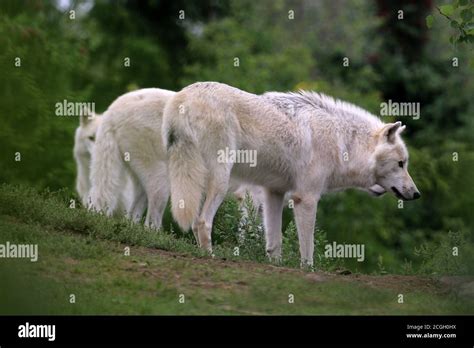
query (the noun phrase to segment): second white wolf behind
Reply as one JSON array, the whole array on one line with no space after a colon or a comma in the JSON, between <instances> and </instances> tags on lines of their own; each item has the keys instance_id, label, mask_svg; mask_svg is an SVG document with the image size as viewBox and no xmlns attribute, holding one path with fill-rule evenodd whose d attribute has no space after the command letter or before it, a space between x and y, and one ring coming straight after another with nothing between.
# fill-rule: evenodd
<instances>
[{"instance_id":1,"label":"second white wolf behind","mask_svg":"<svg viewBox=\"0 0 474 348\"><path fill-rule=\"evenodd\" d=\"M417 199L420 195L407 170L408 162L408 152L400 136L403 129L400 122L385 124L379 119L363 109L321 94L309 92L293 93L269 93L259 96L216 82L194 83L179 92L165 105L162 136L168 150L172 209L173 216L183 229L191 227L198 236L201 247L211 251L211 230L214 216L225 195L231 177L252 184L264 187L264 222L266 238L266 251L271 258L280 259L282 242L282 211L285 192L291 192L294 202L294 212L299 240L302 265L313 265L314 231L317 204L321 196L328 192L353 187L362 189L378 196L388 190L403 200ZM218 154L225 149L227 153L241 151L255 151L257 165L218 160ZM203 195L206 200L201 204Z\"/></svg>"},{"instance_id":2,"label":"second white wolf behind","mask_svg":"<svg viewBox=\"0 0 474 348\"><path fill-rule=\"evenodd\" d=\"M110 215L126 211L127 216L134 221L139 221L147 209L145 225L158 229L161 227L163 213L169 198L169 183L167 169L167 157L161 137L162 116L165 104L176 92L155 88L147 88L127 93L117 98L109 107L103 115L90 119L83 117L76 132L74 152L78 169L77 188L84 204L90 199L90 208ZM231 189L240 202L248 191L258 209L260 204L258 187L240 186L236 182Z\"/></svg>"},{"instance_id":3,"label":"second white wolf behind","mask_svg":"<svg viewBox=\"0 0 474 348\"><path fill-rule=\"evenodd\" d=\"M90 194L91 208L96 210L104 211L109 215L115 214L120 203L121 193L124 189L128 180L132 183L133 196L129 205L127 215L135 221L140 220L146 208L147 210L145 225L156 228L161 228L162 216L169 197L169 188L166 159L166 155L160 137L155 135L160 134L162 119L162 112L167 101L176 92L154 88L149 88L126 93L115 100L101 117L102 121L98 128L92 153L90 175L91 187Z\"/></svg>"}]
</instances>

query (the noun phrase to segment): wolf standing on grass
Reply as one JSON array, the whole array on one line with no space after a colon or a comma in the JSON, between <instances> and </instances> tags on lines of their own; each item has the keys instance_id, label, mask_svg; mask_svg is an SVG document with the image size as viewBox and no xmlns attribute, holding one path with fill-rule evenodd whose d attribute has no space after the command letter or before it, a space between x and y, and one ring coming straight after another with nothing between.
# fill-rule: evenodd
<instances>
[{"instance_id":1,"label":"wolf standing on grass","mask_svg":"<svg viewBox=\"0 0 474 348\"><path fill-rule=\"evenodd\" d=\"M323 194L352 187L364 190L374 195L380 195L388 191L405 200L412 200L421 196L408 171L408 152L400 136L405 127L400 122L385 124L375 116L356 106L321 94L309 92L291 93L269 93L259 96L216 82L194 83L180 91L166 104L163 119L163 139L167 148L171 190L172 212L179 225L185 230L192 226L202 248L211 250L211 234L213 219L224 198L231 177L252 184L264 186L264 223L266 238L266 251L271 259L281 259L282 233L282 212L285 192L290 192L294 201L294 212L298 233L302 265L313 265L314 232L317 204ZM229 151L256 151L256 165L252 166L247 163L218 160L218 155L225 149Z\"/></svg>"}]
</instances>

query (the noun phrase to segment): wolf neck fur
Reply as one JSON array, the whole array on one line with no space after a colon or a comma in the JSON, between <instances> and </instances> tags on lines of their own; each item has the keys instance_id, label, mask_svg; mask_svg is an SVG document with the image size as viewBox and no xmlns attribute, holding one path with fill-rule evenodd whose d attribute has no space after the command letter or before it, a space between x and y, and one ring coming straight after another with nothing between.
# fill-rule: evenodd
<instances>
[{"instance_id":1,"label":"wolf neck fur","mask_svg":"<svg viewBox=\"0 0 474 348\"><path fill-rule=\"evenodd\" d=\"M373 154L376 146L374 139L370 139L365 132L359 135L365 138L349 139L342 138L348 142L344 144L348 150L347 154L348 160L344 162L344 158L336 164L339 168L334 171L338 175L331 175L327 184L329 191L354 187L365 189L376 184L375 173L375 159L373 159Z\"/></svg>"},{"instance_id":2,"label":"wolf neck fur","mask_svg":"<svg viewBox=\"0 0 474 348\"><path fill-rule=\"evenodd\" d=\"M340 156L339 161L335 160L335 166L339 166L332 171L338 175L330 175L326 184L328 191L353 187L365 189L375 184L374 166L376 162L372 158L377 142L377 132L384 125L381 120L367 111L353 104L338 100L320 93L301 91L297 93L287 93L269 92L264 95L276 106L294 120L307 126L307 122L314 124L323 121L334 125L333 129L334 135L338 140L338 152ZM343 157L347 155L347 160ZM317 124L314 128L318 128Z\"/></svg>"}]
</instances>

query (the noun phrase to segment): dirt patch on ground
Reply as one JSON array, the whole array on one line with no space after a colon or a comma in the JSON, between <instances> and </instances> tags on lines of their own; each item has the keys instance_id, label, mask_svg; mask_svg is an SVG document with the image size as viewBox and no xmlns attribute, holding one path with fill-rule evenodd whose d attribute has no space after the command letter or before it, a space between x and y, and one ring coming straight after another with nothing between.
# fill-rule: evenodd
<instances>
[{"instance_id":1,"label":"dirt patch on ground","mask_svg":"<svg viewBox=\"0 0 474 348\"><path fill-rule=\"evenodd\" d=\"M348 277L350 281L360 282L368 286L376 288L385 288L405 292L413 291L435 293L443 293L448 291L438 280L429 277L417 276L393 275L383 275L375 276L356 274Z\"/></svg>"},{"instance_id":2,"label":"dirt patch on ground","mask_svg":"<svg viewBox=\"0 0 474 348\"><path fill-rule=\"evenodd\" d=\"M244 261L228 260L220 258L202 257L195 257L180 253L140 247L134 247L134 252L138 255L151 255L162 258L169 258L190 261L194 264L199 265L207 265L211 267L222 267L241 270L248 270L250 275L266 274L270 273L289 274L300 276L308 281L317 283L334 281L347 282L355 282L372 288L387 289L408 292L414 291L419 292L426 292L438 294L445 294L465 285L473 281L472 277L458 277L450 283L446 279L423 276L391 275L380 275L346 274L349 272L339 272L333 273L318 271L312 272L266 264L257 263L249 261ZM236 282L232 284L212 284L207 281L198 280L200 277L196 274L196 285L207 287L215 287L232 288L236 286L246 286L246 282Z\"/></svg>"}]
</instances>

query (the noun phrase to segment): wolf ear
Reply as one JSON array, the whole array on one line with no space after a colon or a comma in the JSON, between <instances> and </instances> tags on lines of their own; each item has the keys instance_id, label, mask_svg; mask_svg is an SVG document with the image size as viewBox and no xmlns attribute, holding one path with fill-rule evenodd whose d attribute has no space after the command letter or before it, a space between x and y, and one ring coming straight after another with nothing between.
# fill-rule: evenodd
<instances>
[{"instance_id":1,"label":"wolf ear","mask_svg":"<svg viewBox=\"0 0 474 348\"><path fill-rule=\"evenodd\" d=\"M90 122L89 116L87 115L83 115L82 113L79 117L80 121L80 126L84 127L85 126Z\"/></svg>"},{"instance_id":2,"label":"wolf ear","mask_svg":"<svg viewBox=\"0 0 474 348\"><path fill-rule=\"evenodd\" d=\"M97 117L102 116L99 114L94 113L96 112L89 112L91 113L82 114L79 116L80 120L80 126L84 126L91 122L91 121Z\"/></svg>"},{"instance_id":3,"label":"wolf ear","mask_svg":"<svg viewBox=\"0 0 474 348\"><path fill-rule=\"evenodd\" d=\"M388 141L390 143L394 143L395 141L395 137L398 131L402 125L400 121L398 121L394 123L387 124L382 128L381 133L381 139ZM405 128L405 126L403 126L400 131L403 131Z\"/></svg>"}]
</instances>

